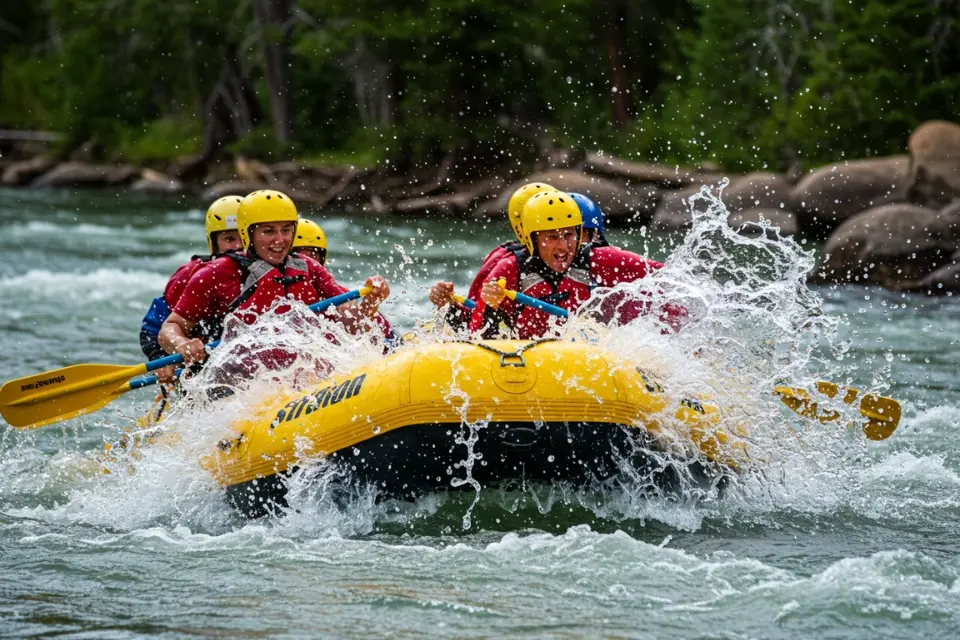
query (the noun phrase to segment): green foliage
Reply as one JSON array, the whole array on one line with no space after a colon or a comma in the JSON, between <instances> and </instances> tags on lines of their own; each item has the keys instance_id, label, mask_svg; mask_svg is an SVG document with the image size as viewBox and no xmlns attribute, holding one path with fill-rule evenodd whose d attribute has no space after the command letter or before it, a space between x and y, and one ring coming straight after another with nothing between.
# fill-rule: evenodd
<instances>
[{"instance_id":1,"label":"green foliage","mask_svg":"<svg viewBox=\"0 0 960 640\"><path fill-rule=\"evenodd\" d=\"M783 169L795 161L811 166L845 157L861 157L904 152L909 131L925 120L935 118L955 119L960 95L960 75L937 73L929 31L941 19L956 29L957 20L948 16L949 7L929 0L868 0L861 2L831 2L796 0L788 4L764 0L731 1L691 0L698 10L697 28L681 35L686 61L677 66L678 82L668 90L663 109L656 114L674 144L674 159L682 162L709 158L739 169L767 167ZM960 64L960 50L946 51L941 63L952 69Z\"/></svg>"},{"instance_id":2,"label":"green foliage","mask_svg":"<svg viewBox=\"0 0 960 640\"><path fill-rule=\"evenodd\" d=\"M798 162L811 165L838 158L901 152L911 128L930 118L956 119L960 90L960 31L955 0L677 0L422 0L298 0L286 33L273 24L265 28L268 40L290 45L286 81L292 112L293 145L280 144L275 138L258 25L249 2L222 0L48 0L42 3L0 2L0 126L64 131L72 146L90 140L106 148L110 157L146 163L199 151L209 102L229 59L255 94L253 108L267 117L228 146L229 151L270 159L294 156L322 159L354 159L357 163L434 161L453 150L471 154L479 163L526 163L538 144L567 145L669 163L715 161L734 169L784 168ZM613 105L618 97L628 122L615 117ZM613 95L614 77L626 83Z\"/></svg>"},{"instance_id":3,"label":"green foliage","mask_svg":"<svg viewBox=\"0 0 960 640\"><path fill-rule=\"evenodd\" d=\"M273 128L270 124L263 124L246 134L228 147L229 151L244 156L258 158L269 161L279 161L289 156L295 149L278 141Z\"/></svg>"},{"instance_id":4,"label":"green foliage","mask_svg":"<svg viewBox=\"0 0 960 640\"><path fill-rule=\"evenodd\" d=\"M201 147L203 132L202 122L195 118L179 118L168 116L147 123L141 127L127 127L116 130L111 137L116 141L113 150L114 158L137 163L150 163L197 153Z\"/></svg>"},{"instance_id":5,"label":"green foliage","mask_svg":"<svg viewBox=\"0 0 960 640\"><path fill-rule=\"evenodd\" d=\"M926 0L900 0L887 3L874 3L862 8L840 4L829 22L820 20L817 25L824 46L814 49L809 61L809 72L796 100L794 116L787 121L786 135L794 140L804 156L822 160L839 151L854 157L902 153L911 130L923 119L955 118L960 94L960 76L937 79L931 54L932 40L926 33L938 14L936 6Z\"/></svg>"}]
</instances>

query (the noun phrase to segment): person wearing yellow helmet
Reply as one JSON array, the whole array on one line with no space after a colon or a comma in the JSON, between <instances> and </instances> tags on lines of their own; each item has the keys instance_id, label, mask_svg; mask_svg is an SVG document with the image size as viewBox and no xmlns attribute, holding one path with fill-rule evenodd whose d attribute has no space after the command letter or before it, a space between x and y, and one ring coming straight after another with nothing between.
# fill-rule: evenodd
<instances>
[{"instance_id":1,"label":"person wearing yellow helmet","mask_svg":"<svg viewBox=\"0 0 960 640\"><path fill-rule=\"evenodd\" d=\"M231 195L222 197L213 202L207 210L205 217L205 233L210 254L192 256L190 261L177 269L165 287L163 295L154 299L141 324L140 342L143 353L151 360L159 359L167 355L159 343L158 335L161 327L182 294L186 284L197 270L210 261L230 251L237 251L241 249L241 242L237 227L237 211L243 198ZM156 373L161 383L169 383L175 380L174 366L159 369Z\"/></svg>"},{"instance_id":2,"label":"person wearing yellow helmet","mask_svg":"<svg viewBox=\"0 0 960 640\"><path fill-rule=\"evenodd\" d=\"M229 253L206 265L194 274L160 332L160 344L169 353L179 353L188 364L202 362L206 356L203 343L219 338L226 316L234 314L247 324L253 324L260 315L270 310L281 314L290 311L290 304L276 304L283 300L295 300L307 305L347 292L322 265L313 259L293 253L292 248L300 219L295 204L286 194L272 190L254 191L241 200L237 213L237 227L243 247L241 252ZM349 331L356 332L368 328L362 320L376 316L380 304L389 294L389 286L381 276L373 276L365 282L371 290L363 299L340 306L337 316Z\"/></svg>"},{"instance_id":3,"label":"person wearing yellow helmet","mask_svg":"<svg viewBox=\"0 0 960 640\"><path fill-rule=\"evenodd\" d=\"M327 239L324 231L317 223L307 219L301 218L298 223L295 237L293 245L293 250L298 253L312 258L325 267L327 256Z\"/></svg>"},{"instance_id":4,"label":"person wearing yellow helmet","mask_svg":"<svg viewBox=\"0 0 960 640\"><path fill-rule=\"evenodd\" d=\"M483 261L468 290L466 298L475 301L479 298L480 291L491 270L503 259L514 259L522 249L522 228L521 213L527 201L537 194L546 191L557 191L551 186L543 182L527 183L515 190L508 201L507 218L516 239L502 243L492 250ZM429 298L438 308L452 302L454 287L453 282L442 281L436 283L431 289ZM454 327L466 326L471 313L459 303L453 303L446 319Z\"/></svg>"},{"instance_id":5,"label":"person wearing yellow helmet","mask_svg":"<svg viewBox=\"0 0 960 640\"><path fill-rule=\"evenodd\" d=\"M301 217L298 223L294 241L293 249L296 253L310 257L325 267L327 258L327 237L321 226L313 221ZM374 319L382 330L387 345L395 345L398 341L398 337L386 317L378 313Z\"/></svg>"},{"instance_id":6,"label":"person wearing yellow helmet","mask_svg":"<svg viewBox=\"0 0 960 640\"><path fill-rule=\"evenodd\" d=\"M577 202L568 194L554 190L537 193L524 204L521 218L523 251L520 255L504 258L491 269L481 289L478 303L471 317L469 329L489 338L496 337L502 325L508 327L515 336L522 339L541 337L551 330L551 316L532 307L519 305L506 297L505 289L515 290L571 312L578 310L590 297L595 287L612 287L619 283L635 281L662 267L660 263L619 248L589 244L581 246L582 214ZM621 323L630 321L645 310L643 303L632 303L617 309L616 318ZM669 305L661 319L675 329L679 326L676 321L685 314L682 310Z\"/></svg>"}]
</instances>

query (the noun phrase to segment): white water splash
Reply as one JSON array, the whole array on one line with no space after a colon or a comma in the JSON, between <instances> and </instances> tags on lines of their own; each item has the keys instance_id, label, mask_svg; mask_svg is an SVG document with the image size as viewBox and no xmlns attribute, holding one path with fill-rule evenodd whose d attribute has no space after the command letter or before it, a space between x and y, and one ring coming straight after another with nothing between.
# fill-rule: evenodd
<instances>
[{"instance_id":1,"label":"white water splash","mask_svg":"<svg viewBox=\"0 0 960 640\"><path fill-rule=\"evenodd\" d=\"M705 518L759 517L786 508L817 513L848 509L874 515L867 502L878 497L877 477L886 478L882 465L905 466L908 477L928 476L944 466L934 457L919 458L925 463L912 466L897 454L871 455L862 435L835 424L808 423L783 407L770 391L777 381L808 388L817 379L849 380L843 357L849 345L835 340L838 319L822 314L819 295L804 282L814 263L813 256L794 240L771 233L748 239L728 228L726 211L717 195L706 188L696 198L693 227L659 271L644 280L597 294L597 306L620 295L651 302L654 312L625 327L601 327L584 315L562 326L558 337L584 339L656 372L672 398L707 398L724 409L723 424L731 432L741 424L749 431L744 440L758 466L734 477L725 496L694 491L693 483L676 498L652 494L645 478L632 478L626 465L620 482L592 491L531 488L504 501L505 506L528 500L543 514L573 505L591 510L599 519L659 521L681 530L697 530ZM238 417L277 392L305 389L382 357L382 342L351 336L339 326L299 308L284 316L265 315L256 326L229 326L224 344L212 354L205 372L183 382L189 397L168 416L164 426L182 437L176 446L151 448L117 464L134 469L133 475L119 472L78 487L56 511L68 519L127 529L163 522L217 530L236 525L237 519L197 460L212 449ZM378 522L412 521L437 514L444 501L433 498L411 503L378 504L375 491L359 492L345 501L332 495L338 471L304 450L300 472L289 481L291 507L285 513L286 530L319 531L329 527L353 536L371 532ZM228 382L234 396L213 402L207 393L225 383L214 371L275 349L297 354L295 359L271 368L254 366L245 378ZM655 311L668 303L684 305L690 316L679 333L664 336ZM463 434L468 453L461 466L466 476L451 481L477 489L470 472L477 460L470 452L470 441L485 424L466 425ZM411 269L419 269L415 251L408 249L397 274L399 283L415 283ZM689 451L648 452L661 457L659 464L684 469ZM450 337L436 328L417 331L417 339L428 344ZM452 387L447 400L465 411L470 399ZM478 491L460 519L467 530L481 495ZM887 374L881 370L875 378L876 389L884 389ZM586 385L570 371L569 385ZM845 417L853 417L853 409L839 405ZM150 277L137 286L157 285Z\"/></svg>"}]
</instances>

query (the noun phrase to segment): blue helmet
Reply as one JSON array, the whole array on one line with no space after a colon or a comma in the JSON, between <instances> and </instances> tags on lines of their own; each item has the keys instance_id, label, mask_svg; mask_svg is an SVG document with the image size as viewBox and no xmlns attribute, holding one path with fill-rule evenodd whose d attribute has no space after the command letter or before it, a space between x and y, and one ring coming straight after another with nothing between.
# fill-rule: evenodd
<instances>
[{"instance_id":1,"label":"blue helmet","mask_svg":"<svg viewBox=\"0 0 960 640\"><path fill-rule=\"evenodd\" d=\"M600 209L590 198L578 193L569 193L570 196L579 207L583 221L583 228L590 230L596 229L601 235L604 231L604 215Z\"/></svg>"}]
</instances>

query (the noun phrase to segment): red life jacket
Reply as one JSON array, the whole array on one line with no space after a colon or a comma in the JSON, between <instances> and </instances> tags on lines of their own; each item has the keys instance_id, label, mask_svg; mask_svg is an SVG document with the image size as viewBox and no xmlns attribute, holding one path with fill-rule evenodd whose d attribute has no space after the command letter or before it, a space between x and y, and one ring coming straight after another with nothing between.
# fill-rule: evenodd
<instances>
[{"instance_id":1,"label":"red life jacket","mask_svg":"<svg viewBox=\"0 0 960 640\"><path fill-rule=\"evenodd\" d=\"M568 269L557 279L543 277L544 270L533 268L533 262L524 248L521 253L516 252L519 275L519 292L561 308L573 313L589 299L595 284L590 271L592 245L585 245L578 253L577 257ZM545 335L554 316L525 305L517 305L518 309L514 316L514 328L519 338L526 339Z\"/></svg>"},{"instance_id":2,"label":"red life jacket","mask_svg":"<svg viewBox=\"0 0 960 640\"><path fill-rule=\"evenodd\" d=\"M178 301L191 277L201 268L216 257L212 255L194 255L189 262L178 268L168 281L164 291L164 299L170 309L173 309Z\"/></svg>"},{"instance_id":3,"label":"red life jacket","mask_svg":"<svg viewBox=\"0 0 960 640\"><path fill-rule=\"evenodd\" d=\"M489 253L487 257L485 258L468 291L467 298L475 301L479 300L480 292L490 273L500 260L509 255L515 255L518 250L522 249L521 243L515 240L511 240L501 244Z\"/></svg>"},{"instance_id":4,"label":"red life jacket","mask_svg":"<svg viewBox=\"0 0 960 640\"><path fill-rule=\"evenodd\" d=\"M246 275L240 294L228 307L227 314L234 312L248 311L252 313L237 313L245 322L251 324L256 321L256 316L263 313L280 299L294 299L308 305L321 301L321 297L310 281L309 265L297 254L290 254L284 261L282 270L278 267L259 259L254 259L245 254L228 254L241 267ZM276 313L287 313L290 309L290 305L279 305L275 309Z\"/></svg>"},{"instance_id":5,"label":"red life jacket","mask_svg":"<svg viewBox=\"0 0 960 640\"><path fill-rule=\"evenodd\" d=\"M643 258L620 249L594 244L583 245L569 270L562 274L555 274L539 261L532 260L525 249L515 251L518 287L521 292L572 312L576 311L586 302L597 287L612 287L621 282L630 282L644 277L651 271L661 268L661 263ZM555 320L548 314L530 307L513 303L508 300L503 303L498 311L487 308L477 310L471 319L470 330L483 332L484 336L493 337L494 325L501 320L512 327L520 340L543 336ZM635 298L623 292L617 292L604 298L595 310L598 319L606 323L613 321L624 325L650 310L650 301ZM666 304L660 317L675 330L686 313L682 308Z\"/></svg>"},{"instance_id":6,"label":"red life jacket","mask_svg":"<svg viewBox=\"0 0 960 640\"><path fill-rule=\"evenodd\" d=\"M244 276L239 295L229 304L223 317L213 320L200 321L203 336L209 340L220 338L223 330L223 320L233 312L246 324L253 324L261 314L270 309L280 299L295 299L309 306L323 299L311 282L309 269L306 263L299 255L293 254L288 255L283 264L283 269L262 260L253 258L248 253L229 253L224 256L232 260L240 269ZM289 311L291 307L287 304L280 304L273 311L281 314Z\"/></svg>"}]
</instances>

